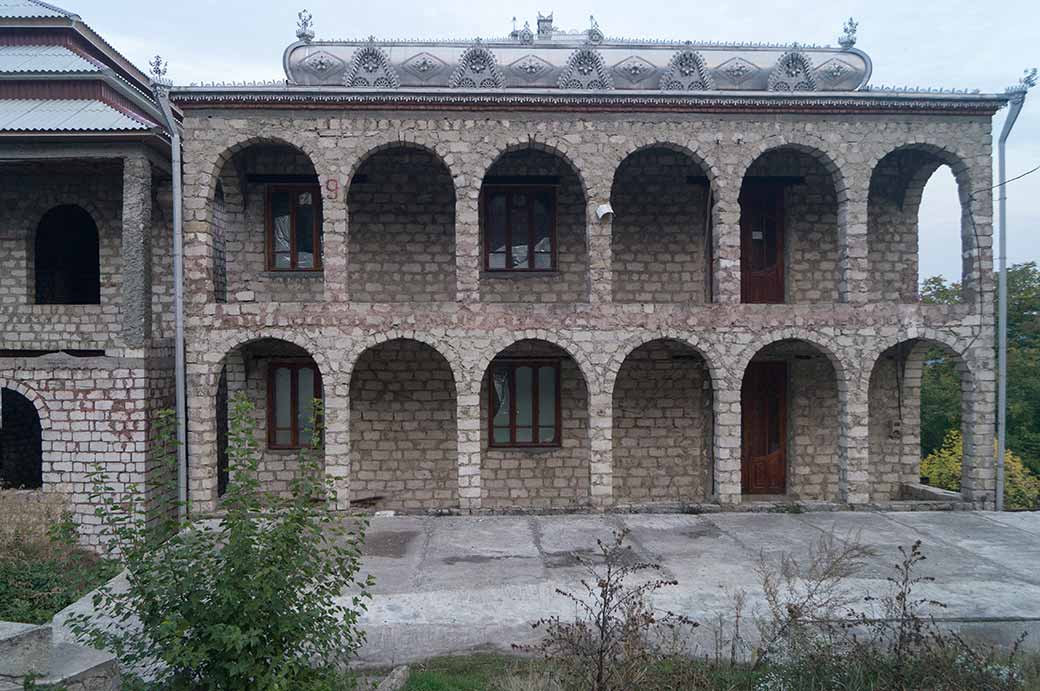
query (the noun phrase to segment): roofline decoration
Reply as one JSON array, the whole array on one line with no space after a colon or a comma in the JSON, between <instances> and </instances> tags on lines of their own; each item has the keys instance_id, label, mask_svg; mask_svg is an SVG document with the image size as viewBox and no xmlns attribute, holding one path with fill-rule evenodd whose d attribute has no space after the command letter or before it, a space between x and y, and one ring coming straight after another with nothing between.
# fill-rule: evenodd
<instances>
[{"instance_id":1,"label":"roofline decoration","mask_svg":"<svg viewBox=\"0 0 1040 691\"><path fill-rule=\"evenodd\" d=\"M316 40L312 15L305 10L297 14L296 39L283 53L283 66L290 88L329 87L371 88L377 80L382 88L419 88L430 91L477 87L510 91L516 89L610 91L614 90L751 91L788 90L817 92L852 92L865 88L872 71L871 58L855 47L857 24L851 19L846 23L838 47L801 44L735 43L623 39L607 37L592 16L587 30L566 32L553 27L553 15L539 16L536 33L527 21L519 31L514 18L513 30L506 37L462 40ZM365 57L370 73L358 68L358 57Z\"/></svg>"}]
</instances>

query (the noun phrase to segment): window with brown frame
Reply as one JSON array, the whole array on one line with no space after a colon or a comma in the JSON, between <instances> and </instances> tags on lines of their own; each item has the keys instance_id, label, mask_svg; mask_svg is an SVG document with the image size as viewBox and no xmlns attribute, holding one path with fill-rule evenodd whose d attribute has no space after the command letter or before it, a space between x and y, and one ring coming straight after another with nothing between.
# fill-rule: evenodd
<instances>
[{"instance_id":1,"label":"window with brown frame","mask_svg":"<svg viewBox=\"0 0 1040 691\"><path fill-rule=\"evenodd\" d=\"M492 362L489 384L489 447L555 447L561 444L560 379L560 361L523 359L513 360L503 359Z\"/></svg>"},{"instance_id":2,"label":"window with brown frame","mask_svg":"<svg viewBox=\"0 0 1040 691\"><path fill-rule=\"evenodd\" d=\"M321 199L320 188L315 185L269 185L267 189L266 201L267 253L267 269L273 271L316 271L321 269Z\"/></svg>"},{"instance_id":3,"label":"window with brown frame","mask_svg":"<svg viewBox=\"0 0 1040 691\"><path fill-rule=\"evenodd\" d=\"M532 185L485 185L483 192L484 238L484 268L488 271L551 271L556 269L556 189L550 186Z\"/></svg>"},{"instance_id":4,"label":"window with brown frame","mask_svg":"<svg viewBox=\"0 0 1040 691\"><path fill-rule=\"evenodd\" d=\"M314 411L313 400L322 398L322 385L320 374L312 362L271 362L268 368L268 420L268 447L272 449L297 449L310 446L312 442L312 418Z\"/></svg>"}]
</instances>

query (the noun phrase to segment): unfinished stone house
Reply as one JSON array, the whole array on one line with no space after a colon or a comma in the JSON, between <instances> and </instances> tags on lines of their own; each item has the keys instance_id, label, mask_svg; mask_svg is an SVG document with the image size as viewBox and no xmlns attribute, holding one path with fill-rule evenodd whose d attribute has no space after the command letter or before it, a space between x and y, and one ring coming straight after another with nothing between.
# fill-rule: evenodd
<instances>
[{"instance_id":1,"label":"unfinished stone house","mask_svg":"<svg viewBox=\"0 0 1040 691\"><path fill-rule=\"evenodd\" d=\"M339 506L410 511L574 510L714 504L732 508L762 499L876 506L918 497L920 380L926 357L950 357L960 365L965 453L959 502L992 507L994 410L991 215L991 181L991 120L1006 96L870 88L871 63L849 26L838 47L715 44L611 39L600 31L562 32L546 16L502 38L470 41L320 41L306 12L284 57L285 82L175 86L170 97L183 118L189 493L196 510L218 510L226 483L229 400L240 391L255 404L265 486L286 492L311 435L312 400L321 398L325 413L321 454ZM67 137L38 144L0 117L3 186L0 386L4 386L3 463L40 459L43 487L83 500L83 464L95 458L143 471L149 412L169 404L168 185L160 133L136 127L102 147L97 137ZM954 305L922 305L918 296L918 208L925 182L943 164L957 179L962 221L948 236L963 247L962 301ZM46 304L39 291L40 258L71 251L68 244L38 245L57 212L64 232L97 236L94 255L77 249L75 272L100 277L99 304ZM0 49L16 53L36 45L21 26ZM125 65L119 79L145 89L147 79ZM35 456L20 450L33 433L44 441ZM134 120L155 122L144 104Z\"/></svg>"}]
</instances>

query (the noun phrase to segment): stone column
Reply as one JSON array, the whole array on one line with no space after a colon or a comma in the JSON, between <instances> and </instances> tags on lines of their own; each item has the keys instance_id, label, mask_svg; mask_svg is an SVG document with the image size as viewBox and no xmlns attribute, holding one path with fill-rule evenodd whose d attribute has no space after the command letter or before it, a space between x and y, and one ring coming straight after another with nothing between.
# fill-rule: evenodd
<instances>
[{"instance_id":1,"label":"stone column","mask_svg":"<svg viewBox=\"0 0 1040 691\"><path fill-rule=\"evenodd\" d=\"M350 472L351 468L350 441L350 419L349 376L343 372L343 368L337 368L326 376L323 372L325 422L324 463L326 480L331 484L332 494L332 507L340 512L350 509Z\"/></svg>"},{"instance_id":2,"label":"stone column","mask_svg":"<svg viewBox=\"0 0 1040 691\"><path fill-rule=\"evenodd\" d=\"M598 220L596 208L610 197L605 197L598 201L595 197L589 202L586 213L588 260L589 302L599 304L612 302L612 214Z\"/></svg>"},{"instance_id":3,"label":"stone column","mask_svg":"<svg viewBox=\"0 0 1040 691\"><path fill-rule=\"evenodd\" d=\"M213 202L217 181L214 176L199 171L203 166L199 161L208 161L212 153L203 147L196 150L188 138L184 152L183 234L184 262L184 284L186 327L189 333L187 340L191 344L192 315L204 314L206 305L215 301L213 210ZM205 189L208 185L208 197Z\"/></svg>"},{"instance_id":4,"label":"stone column","mask_svg":"<svg viewBox=\"0 0 1040 691\"><path fill-rule=\"evenodd\" d=\"M323 225L322 230L322 254L324 285L324 298L326 302L344 302L349 300L348 287L349 254L348 249L348 211L346 203L348 188L342 187L340 182L334 176L322 175L319 178L323 195L322 206Z\"/></svg>"},{"instance_id":5,"label":"stone column","mask_svg":"<svg viewBox=\"0 0 1040 691\"><path fill-rule=\"evenodd\" d=\"M483 265L483 260L480 254L479 195L479 187L468 186L459 188L457 192L455 223L456 265L456 300L461 303L473 304L480 302L480 275Z\"/></svg>"},{"instance_id":6,"label":"stone column","mask_svg":"<svg viewBox=\"0 0 1040 691\"><path fill-rule=\"evenodd\" d=\"M187 441L189 462L188 493L192 514L215 512L217 505L217 452L216 393L221 357L218 353L207 357L204 363L189 362L187 366L187 398L188 418Z\"/></svg>"},{"instance_id":7,"label":"stone column","mask_svg":"<svg viewBox=\"0 0 1040 691\"><path fill-rule=\"evenodd\" d=\"M145 156L127 156L123 161L123 191L121 253L122 265L121 297L122 301L122 332L127 348L143 349L151 335L151 235L152 183L151 166Z\"/></svg>"},{"instance_id":8,"label":"stone column","mask_svg":"<svg viewBox=\"0 0 1040 691\"><path fill-rule=\"evenodd\" d=\"M871 498L869 471L869 371L872 363L864 363L868 370L865 374L857 370L846 373L849 381L843 386L839 384L839 409L840 423L839 446L839 494L842 501L849 504L868 504Z\"/></svg>"},{"instance_id":9,"label":"stone column","mask_svg":"<svg viewBox=\"0 0 1040 691\"><path fill-rule=\"evenodd\" d=\"M467 379L457 382L457 393L456 400L458 493L460 508L465 511L480 510L482 503L481 467L482 440L481 436L480 373L463 373L459 375Z\"/></svg>"},{"instance_id":10,"label":"stone column","mask_svg":"<svg viewBox=\"0 0 1040 691\"><path fill-rule=\"evenodd\" d=\"M869 174L864 179L852 181L847 191L847 197L839 206L839 301L844 303L863 304L870 300L867 227Z\"/></svg>"},{"instance_id":11,"label":"stone column","mask_svg":"<svg viewBox=\"0 0 1040 691\"><path fill-rule=\"evenodd\" d=\"M613 506L614 502L612 484L612 452L613 448L612 425L612 396L604 391L589 396L589 432L590 454L590 501L594 507L603 508Z\"/></svg>"},{"instance_id":12,"label":"stone column","mask_svg":"<svg viewBox=\"0 0 1040 691\"><path fill-rule=\"evenodd\" d=\"M713 438L714 474L715 494L722 505L739 505L742 499L741 466L742 440L740 381L729 374L724 381L714 382L713 393L714 433Z\"/></svg>"},{"instance_id":13,"label":"stone column","mask_svg":"<svg viewBox=\"0 0 1040 691\"><path fill-rule=\"evenodd\" d=\"M714 201L712 251L712 284L713 302L721 304L739 304L741 300L740 245L740 210L739 201L740 179L715 184L713 191Z\"/></svg>"},{"instance_id":14,"label":"stone column","mask_svg":"<svg viewBox=\"0 0 1040 691\"><path fill-rule=\"evenodd\" d=\"M993 324L994 302L992 204L992 195L988 193L975 194L971 199L966 199L965 194L971 190L961 189L962 219L961 223L962 255L963 299L965 303L973 306L974 311L982 316L982 324ZM974 190L986 190L993 184L991 155L987 146L986 156L980 156L975 164L970 166L968 179ZM991 330L989 337L994 338Z\"/></svg>"},{"instance_id":15,"label":"stone column","mask_svg":"<svg viewBox=\"0 0 1040 691\"><path fill-rule=\"evenodd\" d=\"M972 359L973 377L962 369L961 376L963 454L961 484L961 493L964 499L973 503L979 508L993 510L995 503L996 473L995 434L996 381L992 351L985 348L993 346L991 341L985 341L985 345L976 345L972 351L964 356Z\"/></svg>"}]
</instances>

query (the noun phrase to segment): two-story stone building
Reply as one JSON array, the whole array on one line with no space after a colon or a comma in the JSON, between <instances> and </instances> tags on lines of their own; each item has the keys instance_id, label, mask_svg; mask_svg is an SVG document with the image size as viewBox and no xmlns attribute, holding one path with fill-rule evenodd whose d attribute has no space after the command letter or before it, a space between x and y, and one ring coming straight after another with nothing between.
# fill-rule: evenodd
<instances>
[{"instance_id":1,"label":"two-story stone building","mask_svg":"<svg viewBox=\"0 0 1040 691\"><path fill-rule=\"evenodd\" d=\"M308 14L302 12L295 42L284 53L285 82L175 86L171 98L183 117L189 467L191 500L201 510L217 509L224 488L229 398L240 390L254 400L264 449L262 481L282 492L294 476L313 397L325 408L324 465L341 505L422 512L740 505L760 499L870 505L918 497L920 377L926 354L937 348L960 364L965 452L961 499L973 507L992 506L994 493L991 119L1007 99L1001 95L880 90L867 86L872 64L847 31L839 48L614 40L598 29L561 33L547 16L500 39L468 41L316 41ZM34 258L22 251L55 196L42 180L19 195L34 209L1 226L6 274L0 308L25 335L4 334L4 348L104 348L106 359L130 343L93 340L75 320L100 328L92 307L64 307L44 324L30 290ZM963 218L948 239L963 246L963 300L955 306L923 305L917 297L918 207L926 180L942 164L953 169ZM48 404L49 360L3 352L1 384ZM166 342L165 256L152 241L152 340ZM102 251L102 289L129 301L127 260L107 268ZM79 447L50 421L42 433L71 454ZM143 176L124 166L123 192L139 189ZM94 397L111 405L125 400L99 387ZM43 448L44 483L56 455ZM70 195L97 195L87 180ZM115 409L105 420L118 427L124 417ZM157 392L147 405L167 405Z\"/></svg>"}]
</instances>

